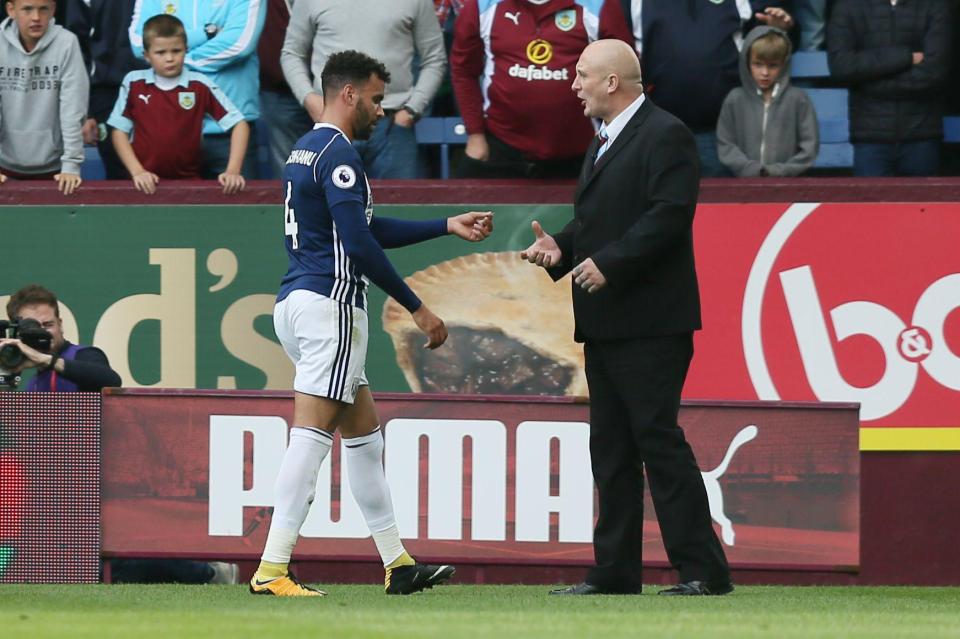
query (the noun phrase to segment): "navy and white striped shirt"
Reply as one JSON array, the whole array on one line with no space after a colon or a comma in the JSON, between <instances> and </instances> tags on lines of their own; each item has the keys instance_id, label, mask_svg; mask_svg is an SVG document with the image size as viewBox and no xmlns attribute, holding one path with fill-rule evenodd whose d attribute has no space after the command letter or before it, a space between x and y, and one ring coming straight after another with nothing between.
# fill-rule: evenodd
<instances>
[{"instance_id":1,"label":"navy and white striped shirt","mask_svg":"<svg viewBox=\"0 0 960 639\"><path fill-rule=\"evenodd\" d=\"M285 243L289 259L289 268L281 283L278 302L297 289L310 290L342 303L365 309L367 284L372 281L412 313L419 308L422 303L397 273L382 250L402 246L446 234L446 220L408 221L373 218L373 199L360 156L340 129L328 123L320 123L295 143L283 170L284 223Z\"/></svg>"}]
</instances>

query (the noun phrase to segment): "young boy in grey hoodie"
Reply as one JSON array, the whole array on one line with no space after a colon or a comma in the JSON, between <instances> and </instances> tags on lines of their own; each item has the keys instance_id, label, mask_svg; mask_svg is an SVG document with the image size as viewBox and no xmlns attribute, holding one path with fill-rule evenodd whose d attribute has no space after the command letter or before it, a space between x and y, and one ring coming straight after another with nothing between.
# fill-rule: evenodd
<instances>
[{"instance_id":1,"label":"young boy in grey hoodie","mask_svg":"<svg viewBox=\"0 0 960 639\"><path fill-rule=\"evenodd\" d=\"M5 4L8 17L0 25L0 173L24 179L53 177L64 194L71 194L80 184L80 166L84 157L81 129L88 100L89 82L77 38L70 32L51 22L56 4L51 0L7 0Z\"/></svg>"},{"instance_id":2,"label":"young boy in grey hoodie","mask_svg":"<svg viewBox=\"0 0 960 639\"><path fill-rule=\"evenodd\" d=\"M790 86L789 68L790 42L785 33L775 28L763 26L751 30L744 42L740 62L741 87L734 88L724 100L717 127L718 159L738 177L799 175L811 167L819 149L818 125L813 105L804 91Z\"/></svg>"}]
</instances>

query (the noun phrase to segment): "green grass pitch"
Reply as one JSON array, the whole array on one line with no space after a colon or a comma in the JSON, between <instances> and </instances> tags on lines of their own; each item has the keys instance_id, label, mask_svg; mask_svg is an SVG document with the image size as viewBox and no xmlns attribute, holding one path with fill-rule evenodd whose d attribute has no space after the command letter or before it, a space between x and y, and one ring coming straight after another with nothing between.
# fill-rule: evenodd
<instances>
[{"instance_id":1,"label":"green grass pitch","mask_svg":"<svg viewBox=\"0 0 960 639\"><path fill-rule=\"evenodd\" d=\"M673 637L743 638L760 637L796 638L837 637L960 637L960 588L874 587L740 587L727 597L659 598L653 585L641 596L548 597L548 587L449 585L408 597L385 597L380 586L329 586L327 598L283 599L250 596L245 586L105 585L74 586L4 585L0 587L0 638L77 638L128 637L134 639L225 638L289 639L348 637L428 638L491 637L495 639L623 637L662 639Z\"/></svg>"}]
</instances>

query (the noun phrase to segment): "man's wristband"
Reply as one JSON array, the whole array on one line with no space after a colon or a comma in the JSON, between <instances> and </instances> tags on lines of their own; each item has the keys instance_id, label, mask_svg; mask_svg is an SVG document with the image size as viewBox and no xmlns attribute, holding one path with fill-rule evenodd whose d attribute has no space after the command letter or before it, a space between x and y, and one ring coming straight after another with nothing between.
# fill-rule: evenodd
<instances>
[{"instance_id":1,"label":"man's wristband","mask_svg":"<svg viewBox=\"0 0 960 639\"><path fill-rule=\"evenodd\" d=\"M51 355L50 362L45 369L47 371L55 370L54 369L56 363L61 357L55 353Z\"/></svg>"},{"instance_id":2,"label":"man's wristband","mask_svg":"<svg viewBox=\"0 0 960 639\"><path fill-rule=\"evenodd\" d=\"M402 110L406 111L412 118L416 123L421 117L421 113L412 107L407 105L402 107Z\"/></svg>"}]
</instances>

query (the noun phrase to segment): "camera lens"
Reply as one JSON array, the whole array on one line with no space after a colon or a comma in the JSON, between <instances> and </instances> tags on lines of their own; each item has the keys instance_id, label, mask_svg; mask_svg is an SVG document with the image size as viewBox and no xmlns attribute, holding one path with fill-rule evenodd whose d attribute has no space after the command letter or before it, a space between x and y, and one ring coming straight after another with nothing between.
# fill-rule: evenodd
<instances>
[{"instance_id":1,"label":"camera lens","mask_svg":"<svg viewBox=\"0 0 960 639\"><path fill-rule=\"evenodd\" d=\"M0 367L10 369L17 367L23 362L24 356L18 347L12 344L8 344L0 347Z\"/></svg>"}]
</instances>

